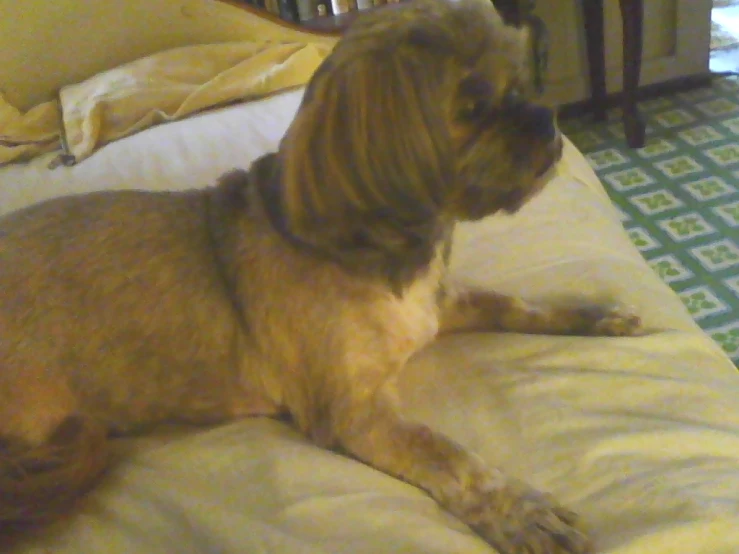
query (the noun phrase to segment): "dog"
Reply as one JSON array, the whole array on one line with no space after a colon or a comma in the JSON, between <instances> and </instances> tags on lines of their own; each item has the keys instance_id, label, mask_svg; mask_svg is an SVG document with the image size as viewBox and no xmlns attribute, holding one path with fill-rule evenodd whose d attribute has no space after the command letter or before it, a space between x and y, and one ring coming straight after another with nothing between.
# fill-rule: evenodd
<instances>
[{"instance_id":1,"label":"dog","mask_svg":"<svg viewBox=\"0 0 739 554\"><path fill-rule=\"evenodd\" d=\"M546 495L492 467L445 436L402 415L393 382L408 358L438 335L469 330L567 334L622 335L636 332L640 318L610 307L544 307L492 292L455 290L445 275L454 223L519 211L547 182L547 173L561 157L562 141L553 110L528 99L525 36L505 24L488 0L415 0L392 10L379 10L358 19L309 81L297 114L275 152L260 157L246 170L233 170L208 189L174 192L116 191L57 198L9 214L0 221L0 526L8 534L52 520L93 484L107 464L106 446L110 437L140 431L164 422L213 424L254 416L289 416L294 425L319 446L338 450L422 489L502 553L587 553L593 546L571 512Z\"/></svg>"}]
</instances>

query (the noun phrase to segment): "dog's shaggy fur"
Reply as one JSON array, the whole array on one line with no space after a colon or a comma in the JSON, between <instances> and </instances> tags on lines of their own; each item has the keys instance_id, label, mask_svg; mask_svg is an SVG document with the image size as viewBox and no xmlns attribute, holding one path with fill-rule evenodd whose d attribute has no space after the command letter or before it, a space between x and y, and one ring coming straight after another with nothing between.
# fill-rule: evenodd
<instances>
[{"instance_id":1,"label":"dog's shaggy fur","mask_svg":"<svg viewBox=\"0 0 739 554\"><path fill-rule=\"evenodd\" d=\"M344 37L310 82L301 106L278 151L256 161L248 171L235 170L210 189L186 192L105 192L52 200L9 215L0 221L0 524L4 533L54 517L91 484L105 465L106 437L168 421L217 423L247 416L289 414L297 427L321 446L338 449L421 488L504 553L588 552L590 542L575 528L573 515L546 496L490 467L446 437L401 415L392 382L409 357L441 332L490 329L542 333L624 334L636 328L637 318L606 309L534 308L519 299L483 292L454 293L443 281L453 223L519 209L543 184L542 174L560 157L561 141L552 110L526 101L525 52L518 32L504 25L488 0L417 0L397 9L364 16Z\"/></svg>"}]
</instances>

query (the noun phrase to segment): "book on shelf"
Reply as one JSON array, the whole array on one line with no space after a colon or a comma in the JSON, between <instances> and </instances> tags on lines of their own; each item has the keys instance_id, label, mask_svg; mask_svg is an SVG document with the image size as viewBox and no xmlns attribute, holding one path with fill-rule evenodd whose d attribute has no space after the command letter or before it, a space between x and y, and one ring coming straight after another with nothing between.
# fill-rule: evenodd
<instances>
[{"instance_id":1,"label":"book on shelf","mask_svg":"<svg viewBox=\"0 0 739 554\"><path fill-rule=\"evenodd\" d=\"M371 9L371 8L389 3L395 3L403 0L239 0L242 2L262 9L287 21L298 23L305 22L319 17L331 15L338 15L354 11Z\"/></svg>"},{"instance_id":2,"label":"book on shelf","mask_svg":"<svg viewBox=\"0 0 739 554\"><path fill-rule=\"evenodd\" d=\"M300 23L300 18L298 10L297 0L278 0L279 16L283 19L296 23Z\"/></svg>"},{"instance_id":3,"label":"book on shelf","mask_svg":"<svg viewBox=\"0 0 739 554\"><path fill-rule=\"evenodd\" d=\"M333 15L337 15L348 12L358 10L358 0L331 0L331 9Z\"/></svg>"},{"instance_id":4,"label":"book on shelf","mask_svg":"<svg viewBox=\"0 0 739 554\"><path fill-rule=\"evenodd\" d=\"M269 11L266 4L267 0L239 0L243 3L246 4L263 9L267 10Z\"/></svg>"},{"instance_id":5,"label":"book on shelf","mask_svg":"<svg viewBox=\"0 0 739 554\"><path fill-rule=\"evenodd\" d=\"M297 0L297 9L300 22L307 21L315 18L332 14L331 5L331 0Z\"/></svg>"},{"instance_id":6,"label":"book on shelf","mask_svg":"<svg viewBox=\"0 0 739 554\"><path fill-rule=\"evenodd\" d=\"M271 14L275 15L279 15L279 9L278 0L257 0L263 2L263 7Z\"/></svg>"}]
</instances>

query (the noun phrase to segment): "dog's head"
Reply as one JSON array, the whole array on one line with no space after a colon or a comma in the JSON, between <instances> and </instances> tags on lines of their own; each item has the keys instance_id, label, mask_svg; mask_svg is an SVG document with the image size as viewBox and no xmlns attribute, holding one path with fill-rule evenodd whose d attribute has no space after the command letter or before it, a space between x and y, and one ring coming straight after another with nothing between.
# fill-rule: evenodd
<instances>
[{"instance_id":1,"label":"dog's head","mask_svg":"<svg viewBox=\"0 0 739 554\"><path fill-rule=\"evenodd\" d=\"M392 217L402 222L417 223L438 216L452 221L477 219L499 211L515 212L541 187L543 174L559 158L562 144L552 109L528 101L527 49L523 32L505 25L489 0L416 0L397 7L362 16L341 40L310 81L301 106L279 149L284 189L283 204L292 229L299 231L344 220Z\"/></svg>"}]
</instances>

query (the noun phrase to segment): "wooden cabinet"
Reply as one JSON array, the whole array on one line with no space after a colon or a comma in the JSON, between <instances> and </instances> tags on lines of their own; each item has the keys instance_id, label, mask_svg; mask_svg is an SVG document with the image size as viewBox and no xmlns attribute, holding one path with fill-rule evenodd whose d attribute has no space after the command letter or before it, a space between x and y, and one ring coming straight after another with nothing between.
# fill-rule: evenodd
<instances>
[{"instance_id":1,"label":"wooden cabinet","mask_svg":"<svg viewBox=\"0 0 739 554\"><path fill-rule=\"evenodd\" d=\"M711 0L643 0L643 48L640 84L645 85L659 84L707 74L709 58ZM546 76L545 97L554 103L563 104L587 100L590 95L590 83L588 67L588 49L585 30L583 9L590 0L537 0L535 11L546 24L549 36L549 61ZM604 30L605 81L607 93L617 93L623 89L623 60L622 19L618 0L603 0Z\"/></svg>"}]
</instances>

